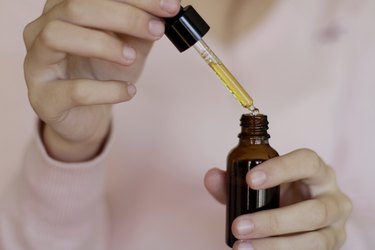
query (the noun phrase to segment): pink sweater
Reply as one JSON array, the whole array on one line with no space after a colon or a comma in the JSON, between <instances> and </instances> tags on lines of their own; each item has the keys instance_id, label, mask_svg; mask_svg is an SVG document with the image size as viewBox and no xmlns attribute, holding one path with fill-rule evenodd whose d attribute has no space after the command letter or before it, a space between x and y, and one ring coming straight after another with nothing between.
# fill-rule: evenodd
<instances>
[{"instance_id":1,"label":"pink sweater","mask_svg":"<svg viewBox=\"0 0 375 250\"><path fill-rule=\"evenodd\" d=\"M5 84L1 84L1 112L2 116L0 174L0 250L68 250L177 249L181 250L202 249L227 249L224 242L224 207L216 203L204 189L202 180L205 171L214 166L225 168L226 155L237 142L240 116L243 110L194 51L190 50L181 54L164 37L153 49L143 75L137 84L139 94L130 102L114 107L114 122L112 136L101 155L92 161L78 164L68 164L55 161L48 156L32 124L35 119L27 103L22 76L22 61L23 55L21 35L23 26L39 14L42 4L37 5L31 0L7 1L0 11L0 27L11 34L2 41L0 62L5 76ZM375 2L371 0L346 0L334 7L335 0L288 0L279 2L272 12L257 29L244 36L232 46L225 46L215 41L208 35L206 40L253 96L258 107L269 116L271 144L281 154L300 147L309 147L318 152L326 162L335 168L341 188L350 196L354 203L354 211L348 224L348 240L343 249L368 250L375 246L374 184L375 171L370 157L374 155L375 101L374 69L375 61ZM13 21L12 30L7 28Z\"/></svg>"}]
</instances>

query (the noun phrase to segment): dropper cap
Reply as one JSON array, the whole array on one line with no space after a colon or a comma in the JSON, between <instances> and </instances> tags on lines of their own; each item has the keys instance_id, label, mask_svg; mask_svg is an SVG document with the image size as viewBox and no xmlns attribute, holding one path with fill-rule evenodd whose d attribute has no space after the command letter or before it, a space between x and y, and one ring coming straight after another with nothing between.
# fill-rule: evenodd
<instances>
[{"instance_id":1,"label":"dropper cap","mask_svg":"<svg viewBox=\"0 0 375 250\"><path fill-rule=\"evenodd\" d=\"M191 5L185 7L181 7L179 12L176 16L169 18L165 18L165 34L180 52L182 52L194 45L197 42L207 33L210 28L208 24L204 20L196 11Z\"/></svg>"}]
</instances>

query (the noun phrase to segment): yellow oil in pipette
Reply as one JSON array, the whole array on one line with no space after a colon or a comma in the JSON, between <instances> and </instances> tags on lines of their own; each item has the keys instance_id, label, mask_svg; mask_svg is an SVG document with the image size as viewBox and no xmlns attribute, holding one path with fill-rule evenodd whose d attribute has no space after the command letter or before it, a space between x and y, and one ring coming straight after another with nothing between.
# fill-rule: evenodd
<instances>
[{"instance_id":1,"label":"yellow oil in pipette","mask_svg":"<svg viewBox=\"0 0 375 250\"><path fill-rule=\"evenodd\" d=\"M238 102L245 108L249 110L251 114L255 115L259 113L259 111L253 104L253 100L250 96L237 80L220 60L212 51L204 41L200 39L194 46L195 48L201 56L216 74L227 88L233 95Z\"/></svg>"},{"instance_id":2,"label":"yellow oil in pipette","mask_svg":"<svg viewBox=\"0 0 375 250\"><path fill-rule=\"evenodd\" d=\"M218 64L210 62L209 65L212 69L222 81L223 83L234 96L241 104L244 107L248 109L253 105L253 100L240 84L236 79L225 66L225 65L221 63Z\"/></svg>"}]
</instances>

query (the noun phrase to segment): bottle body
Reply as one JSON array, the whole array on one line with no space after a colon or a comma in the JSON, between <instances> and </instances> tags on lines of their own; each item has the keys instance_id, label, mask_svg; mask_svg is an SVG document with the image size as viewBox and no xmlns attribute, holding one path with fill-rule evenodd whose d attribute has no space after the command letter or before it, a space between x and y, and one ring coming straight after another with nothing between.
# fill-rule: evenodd
<instances>
[{"instance_id":1,"label":"bottle body","mask_svg":"<svg viewBox=\"0 0 375 250\"><path fill-rule=\"evenodd\" d=\"M254 190L249 187L246 182L246 175L248 171L263 162L279 155L268 143L267 124L267 119L265 115L247 117L244 115L241 119L242 132L239 136L240 140L239 144L228 154L227 161L227 197L226 220L226 244L232 248L234 243L237 239L232 235L231 228L234 219L241 215L279 207L279 198L280 194L279 187L275 187L261 190ZM260 119L260 123L243 125L242 119ZM265 130L254 129L258 132L255 132L251 126L258 126L266 124ZM246 125L251 127L244 127ZM266 134L263 135L264 130Z\"/></svg>"}]
</instances>

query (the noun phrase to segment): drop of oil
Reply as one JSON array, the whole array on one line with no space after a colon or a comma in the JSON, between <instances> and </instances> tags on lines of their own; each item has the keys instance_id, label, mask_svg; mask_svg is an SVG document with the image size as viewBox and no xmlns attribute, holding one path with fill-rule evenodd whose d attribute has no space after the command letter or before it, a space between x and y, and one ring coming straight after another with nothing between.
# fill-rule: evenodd
<instances>
[{"instance_id":1,"label":"drop of oil","mask_svg":"<svg viewBox=\"0 0 375 250\"><path fill-rule=\"evenodd\" d=\"M258 108L257 108L253 105L252 104L249 108L250 114L249 112L250 115L255 116L259 114L260 112Z\"/></svg>"}]
</instances>

